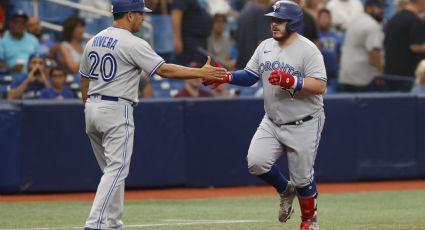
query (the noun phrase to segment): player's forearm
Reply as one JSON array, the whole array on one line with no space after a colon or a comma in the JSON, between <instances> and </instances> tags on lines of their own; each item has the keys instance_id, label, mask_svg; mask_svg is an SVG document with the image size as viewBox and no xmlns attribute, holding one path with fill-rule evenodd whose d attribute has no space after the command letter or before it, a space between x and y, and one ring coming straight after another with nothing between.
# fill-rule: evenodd
<instances>
[{"instance_id":1,"label":"player's forearm","mask_svg":"<svg viewBox=\"0 0 425 230\"><path fill-rule=\"evenodd\" d=\"M303 87L301 91L302 93L313 94L324 94L326 89L326 83L325 81L309 77L305 77L307 78L304 78L304 82Z\"/></svg>"},{"instance_id":2,"label":"player's forearm","mask_svg":"<svg viewBox=\"0 0 425 230\"><path fill-rule=\"evenodd\" d=\"M83 103L85 103L88 97L89 82L90 80L85 77L81 77L80 83L81 81L80 89L82 96Z\"/></svg>"},{"instance_id":3,"label":"player's forearm","mask_svg":"<svg viewBox=\"0 0 425 230\"><path fill-rule=\"evenodd\" d=\"M259 79L258 77L251 73L245 70L239 70L237 71L233 71L231 76L231 80L229 83L229 84L241 86L251 86L255 84Z\"/></svg>"},{"instance_id":4,"label":"player's forearm","mask_svg":"<svg viewBox=\"0 0 425 230\"><path fill-rule=\"evenodd\" d=\"M191 68L183 66L172 64L163 64L155 73L159 75L166 78L179 79L186 79L203 78L202 73L200 69L198 68Z\"/></svg>"}]
</instances>

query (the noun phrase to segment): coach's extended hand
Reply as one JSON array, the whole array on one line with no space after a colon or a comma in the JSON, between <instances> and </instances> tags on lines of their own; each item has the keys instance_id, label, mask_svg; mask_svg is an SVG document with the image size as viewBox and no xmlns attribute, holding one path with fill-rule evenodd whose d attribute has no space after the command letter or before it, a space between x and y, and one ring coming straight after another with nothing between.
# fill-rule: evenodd
<instances>
[{"instance_id":1,"label":"coach's extended hand","mask_svg":"<svg viewBox=\"0 0 425 230\"><path fill-rule=\"evenodd\" d=\"M202 78L205 80L216 80L220 81L221 80L227 76L227 70L221 67L215 67L211 65L211 59L209 55L208 58L205 64L201 69L202 72L204 73Z\"/></svg>"}]
</instances>

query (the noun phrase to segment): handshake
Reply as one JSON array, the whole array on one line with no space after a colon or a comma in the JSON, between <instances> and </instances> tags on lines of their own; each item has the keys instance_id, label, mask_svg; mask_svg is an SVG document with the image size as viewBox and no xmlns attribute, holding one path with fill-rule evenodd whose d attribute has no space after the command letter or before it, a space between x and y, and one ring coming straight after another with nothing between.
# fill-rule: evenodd
<instances>
[{"instance_id":1,"label":"handshake","mask_svg":"<svg viewBox=\"0 0 425 230\"><path fill-rule=\"evenodd\" d=\"M302 77L300 77L294 76L288 73L278 70L274 70L269 76L268 80L270 84L274 85L279 86L286 89L293 89L296 91L300 91L303 87L304 81ZM206 86L212 85L212 89L215 89L222 84L227 83L231 83L234 78L233 74L231 72L227 72L225 77L224 77L220 79L208 80L204 80L203 83Z\"/></svg>"}]
</instances>

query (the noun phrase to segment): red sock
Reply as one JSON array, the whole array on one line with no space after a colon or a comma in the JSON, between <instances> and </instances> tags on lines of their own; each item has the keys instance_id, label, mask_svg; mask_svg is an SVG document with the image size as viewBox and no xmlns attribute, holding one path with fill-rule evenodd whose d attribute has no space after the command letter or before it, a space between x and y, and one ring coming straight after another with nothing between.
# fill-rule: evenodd
<instances>
[{"instance_id":1,"label":"red sock","mask_svg":"<svg viewBox=\"0 0 425 230\"><path fill-rule=\"evenodd\" d=\"M317 213L317 200L316 202L317 196L317 192L314 196L308 197L304 197L298 196L302 217L304 219L310 219L314 217Z\"/></svg>"}]
</instances>

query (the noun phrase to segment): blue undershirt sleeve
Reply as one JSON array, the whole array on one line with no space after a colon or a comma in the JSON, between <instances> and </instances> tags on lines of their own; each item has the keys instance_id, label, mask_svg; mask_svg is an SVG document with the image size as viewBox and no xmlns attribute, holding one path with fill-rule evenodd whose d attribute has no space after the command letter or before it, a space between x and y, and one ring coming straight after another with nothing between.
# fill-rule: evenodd
<instances>
[{"instance_id":1,"label":"blue undershirt sleeve","mask_svg":"<svg viewBox=\"0 0 425 230\"><path fill-rule=\"evenodd\" d=\"M245 70L240 70L232 72L232 82L231 80L230 84L241 86L251 86L255 84L259 79L257 76Z\"/></svg>"}]
</instances>

